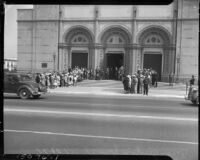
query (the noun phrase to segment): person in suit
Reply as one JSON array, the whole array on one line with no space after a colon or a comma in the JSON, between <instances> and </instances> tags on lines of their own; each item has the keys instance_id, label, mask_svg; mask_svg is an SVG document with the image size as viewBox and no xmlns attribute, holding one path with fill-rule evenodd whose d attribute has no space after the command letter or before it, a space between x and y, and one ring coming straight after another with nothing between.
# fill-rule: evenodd
<instances>
[{"instance_id":1,"label":"person in suit","mask_svg":"<svg viewBox=\"0 0 200 160\"><path fill-rule=\"evenodd\" d=\"M194 85L195 81L194 75L192 75L192 78L190 80L190 85Z\"/></svg>"},{"instance_id":2,"label":"person in suit","mask_svg":"<svg viewBox=\"0 0 200 160\"><path fill-rule=\"evenodd\" d=\"M149 87L150 81L148 75L146 75L143 80L143 86L144 90L143 88L143 93L144 95L148 95Z\"/></svg>"}]
</instances>

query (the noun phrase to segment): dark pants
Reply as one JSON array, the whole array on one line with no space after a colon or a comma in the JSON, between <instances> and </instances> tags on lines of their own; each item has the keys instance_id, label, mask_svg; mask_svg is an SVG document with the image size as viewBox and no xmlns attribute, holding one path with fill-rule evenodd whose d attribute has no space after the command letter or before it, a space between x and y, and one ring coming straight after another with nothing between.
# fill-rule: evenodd
<instances>
[{"instance_id":1,"label":"dark pants","mask_svg":"<svg viewBox=\"0 0 200 160\"><path fill-rule=\"evenodd\" d=\"M144 84L144 93L143 91L144 95L146 95L144 94L148 95L148 84Z\"/></svg>"},{"instance_id":2,"label":"dark pants","mask_svg":"<svg viewBox=\"0 0 200 160\"><path fill-rule=\"evenodd\" d=\"M140 86L141 86L139 82L137 85L137 92L139 95L140 91Z\"/></svg>"}]
</instances>

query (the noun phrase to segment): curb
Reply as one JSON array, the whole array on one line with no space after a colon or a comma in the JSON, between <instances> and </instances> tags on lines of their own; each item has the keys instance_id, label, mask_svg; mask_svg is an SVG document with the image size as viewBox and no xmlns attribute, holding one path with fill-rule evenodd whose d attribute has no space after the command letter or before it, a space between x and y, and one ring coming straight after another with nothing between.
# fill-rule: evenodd
<instances>
[{"instance_id":1,"label":"curb","mask_svg":"<svg viewBox=\"0 0 200 160\"><path fill-rule=\"evenodd\" d=\"M112 96L116 96L131 97L144 97L144 95L142 94L131 94L117 93L113 93L109 92L111 93L107 92L108 93L102 92L95 93L91 92L78 92L62 91L49 91L49 93L53 93L66 94L75 94L90 95L97 95ZM165 94L149 94L148 97L163 98L182 98L180 99L184 98L185 95L181 95Z\"/></svg>"}]
</instances>

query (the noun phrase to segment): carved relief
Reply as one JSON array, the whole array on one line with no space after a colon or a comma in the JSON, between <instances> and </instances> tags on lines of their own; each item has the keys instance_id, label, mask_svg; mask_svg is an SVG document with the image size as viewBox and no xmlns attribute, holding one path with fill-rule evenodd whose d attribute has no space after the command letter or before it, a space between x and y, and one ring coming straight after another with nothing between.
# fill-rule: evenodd
<instances>
[{"instance_id":1,"label":"carved relief","mask_svg":"<svg viewBox=\"0 0 200 160\"><path fill-rule=\"evenodd\" d=\"M156 23L156 26L160 26L165 28L168 32L170 32L171 35L172 33L172 26L171 22L161 22L155 21L157 22L139 22L137 26L137 33L135 34L137 34L142 30L149 27L150 26L155 26Z\"/></svg>"},{"instance_id":2,"label":"carved relief","mask_svg":"<svg viewBox=\"0 0 200 160\"><path fill-rule=\"evenodd\" d=\"M85 22L86 23L71 22L70 23L64 22L62 30L62 34L63 38L65 38L67 31L73 28L75 29L78 28L82 27L87 29L91 32L92 32L93 35L94 33L93 29L94 27L93 23Z\"/></svg>"},{"instance_id":3,"label":"carved relief","mask_svg":"<svg viewBox=\"0 0 200 160\"><path fill-rule=\"evenodd\" d=\"M114 22L116 23L108 22L103 22L99 23L99 31L100 33L104 31L106 30L104 29L111 27L109 28L114 27L117 26L115 27L120 27L124 28L130 32L131 34L131 23L129 22Z\"/></svg>"}]
</instances>

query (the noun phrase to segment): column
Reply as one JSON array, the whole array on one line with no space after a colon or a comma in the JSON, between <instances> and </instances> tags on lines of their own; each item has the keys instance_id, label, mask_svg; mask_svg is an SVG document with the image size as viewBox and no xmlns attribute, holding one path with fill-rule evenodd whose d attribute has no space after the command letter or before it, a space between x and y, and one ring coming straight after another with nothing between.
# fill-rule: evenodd
<instances>
[{"instance_id":1,"label":"column","mask_svg":"<svg viewBox=\"0 0 200 160\"><path fill-rule=\"evenodd\" d=\"M134 55L132 47L129 51L129 74L132 75L133 75L133 70L134 64L133 53Z\"/></svg>"},{"instance_id":2,"label":"column","mask_svg":"<svg viewBox=\"0 0 200 160\"><path fill-rule=\"evenodd\" d=\"M95 38L94 41L94 45L93 47L94 49L92 53L93 53L93 64L92 62L93 66L93 70L94 69L98 66L100 66L100 57L99 53L100 55L99 50L97 45L98 43L98 22L99 14L99 10L98 6L95 5L94 13L95 17L94 15L95 19L94 26L94 34Z\"/></svg>"},{"instance_id":3,"label":"column","mask_svg":"<svg viewBox=\"0 0 200 160\"><path fill-rule=\"evenodd\" d=\"M68 65L69 67L68 63L69 65L68 60L68 49L66 47L64 50L64 70L67 71L68 71Z\"/></svg>"},{"instance_id":4,"label":"column","mask_svg":"<svg viewBox=\"0 0 200 160\"><path fill-rule=\"evenodd\" d=\"M132 51L133 52L132 63L133 63L132 68L132 73L133 75L136 71L137 73L138 66L137 68L138 63L137 65L138 52L138 48L134 47Z\"/></svg>"},{"instance_id":5,"label":"column","mask_svg":"<svg viewBox=\"0 0 200 160\"><path fill-rule=\"evenodd\" d=\"M58 59L59 57L59 62L58 66L59 64L58 69L59 72L62 71L63 65L63 56L62 49L59 47L58 51L59 50L58 52L60 53L58 53L59 55Z\"/></svg>"},{"instance_id":6,"label":"column","mask_svg":"<svg viewBox=\"0 0 200 160\"><path fill-rule=\"evenodd\" d=\"M130 74L134 74L135 73L137 69L136 70L137 62L137 48L133 45L137 43L136 40L136 30L137 28L136 23L137 7L138 6L133 6L132 11L132 37L130 55Z\"/></svg>"},{"instance_id":7,"label":"column","mask_svg":"<svg viewBox=\"0 0 200 160\"><path fill-rule=\"evenodd\" d=\"M99 64L100 68L105 68L104 61L104 54L103 49L99 49L101 48L97 49L99 50Z\"/></svg>"}]
</instances>

